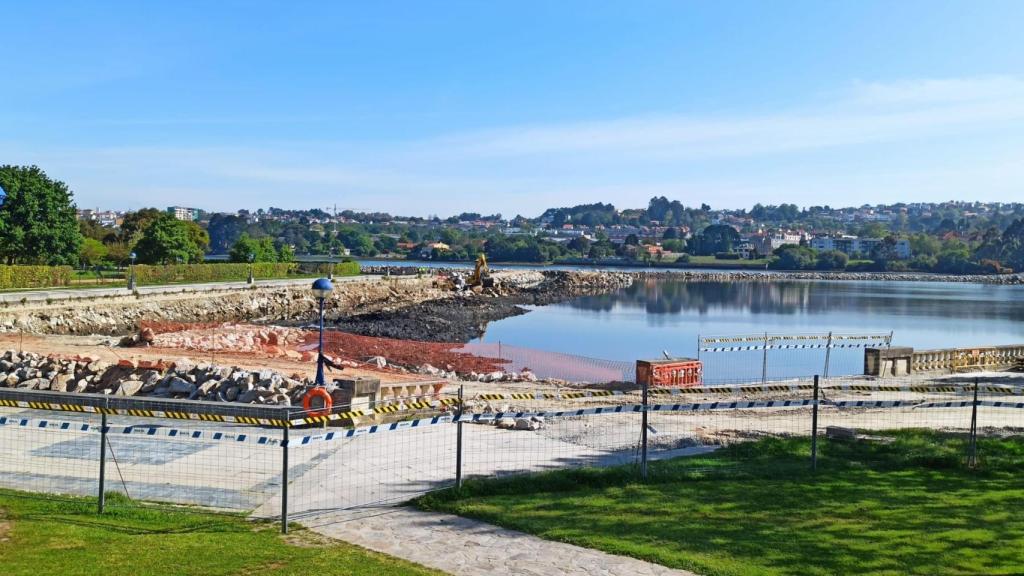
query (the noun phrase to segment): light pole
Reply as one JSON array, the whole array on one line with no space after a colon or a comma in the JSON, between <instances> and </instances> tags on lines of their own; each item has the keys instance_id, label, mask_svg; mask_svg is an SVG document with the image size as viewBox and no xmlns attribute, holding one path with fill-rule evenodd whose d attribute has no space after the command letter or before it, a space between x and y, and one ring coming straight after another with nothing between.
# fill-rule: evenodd
<instances>
[{"instance_id":1,"label":"light pole","mask_svg":"<svg viewBox=\"0 0 1024 576\"><path fill-rule=\"evenodd\" d=\"M328 262L329 266L328 271L328 280L333 281L334 257L333 253L334 251L333 247L330 247L328 253Z\"/></svg>"},{"instance_id":2,"label":"light pole","mask_svg":"<svg viewBox=\"0 0 1024 576\"><path fill-rule=\"evenodd\" d=\"M254 284L254 273L253 266L254 268L255 254L251 252L248 256L249 264L249 273L247 281L247 284Z\"/></svg>"},{"instance_id":3,"label":"light pole","mask_svg":"<svg viewBox=\"0 0 1024 576\"><path fill-rule=\"evenodd\" d=\"M132 291L136 290L136 279L134 267L137 256L135 252L131 252L129 256L131 261L129 274L128 289Z\"/></svg>"},{"instance_id":4,"label":"light pole","mask_svg":"<svg viewBox=\"0 0 1024 576\"><path fill-rule=\"evenodd\" d=\"M317 363L317 370L315 382L315 386L325 386L324 367L323 341L324 325L324 311L325 301L330 295L333 289L332 283L327 278L320 278L315 281L312 286L313 295L319 300L319 339Z\"/></svg>"}]
</instances>

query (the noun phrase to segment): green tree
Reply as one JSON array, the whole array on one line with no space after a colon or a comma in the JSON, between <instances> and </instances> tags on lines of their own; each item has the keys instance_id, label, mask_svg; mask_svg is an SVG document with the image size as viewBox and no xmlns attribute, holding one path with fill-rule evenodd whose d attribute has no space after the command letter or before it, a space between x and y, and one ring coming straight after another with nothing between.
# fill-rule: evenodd
<instances>
[{"instance_id":1,"label":"green tree","mask_svg":"<svg viewBox=\"0 0 1024 576\"><path fill-rule=\"evenodd\" d=\"M287 244L282 244L278 251L277 261L285 263L292 262L295 260L295 252L291 246Z\"/></svg>"},{"instance_id":2,"label":"green tree","mask_svg":"<svg viewBox=\"0 0 1024 576\"><path fill-rule=\"evenodd\" d=\"M90 266L97 264L107 256L108 252L108 247L95 238L88 237L83 239L79 252L79 259L80 263Z\"/></svg>"},{"instance_id":3,"label":"green tree","mask_svg":"<svg viewBox=\"0 0 1024 576\"><path fill-rule=\"evenodd\" d=\"M859 236L863 238L883 238L890 234L890 232L883 224L876 222L872 222L863 225L859 231Z\"/></svg>"},{"instance_id":4,"label":"green tree","mask_svg":"<svg viewBox=\"0 0 1024 576\"><path fill-rule=\"evenodd\" d=\"M197 222L188 221L183 223L187 231L188 237L193 249L188 262L202 262L210 244L210 235Z\"/></svg>"},{"instance_id":5,"label":"green tree","mask_svg":"<svg viewBox=\"0 0 1024 576\"><path fill-rule=\"evenodd\" d=\"M572 238L567 244L568 248L579 253L584 256L588 254L590 249L591 243L589 239L582 236Z\"/></svg>"},{"instance_id":6,"label":"green tree","mask_svg":"<svg viewBox=\"0 0 1024 576\"><path fill-rule=\"evenodd\" d=\"M84 219L78 220L78 223L80 232L84 238L92 238L101 241L101 242L111 234L112 230L101 225L94 220Z\"/></svg>"},{"instance_id":7,"label":"green tree","mask_svg":"<svg viewBox=\"0 0 1024 576\"><path fill-rule=\"evenodd\" d=\"M50 179L42 170L35 166L28 167L5 165L0 167L0 192L2 199L0 206L0 260L10 264L77 264L82 238L77 221L73 195L62 181Z\"/></svg>"},{"instance_id":8,"label":"green tree","mask_svg":"<svg viewBox=\"0 0 1024 576\"><path fill-rule=\"evenodd\" d=\"M195 258L202 253L190 237L189 228L186 222L175 219L171 214L162 213L147 225L135 246L139 262L143 264L167 264L196 262Z\"/></svg>"},{"instance_id":9,"label":"green tree","mask_svg":"<svg viewBox=\"0 0 1024 576\"><path fill-rule=\"evenodd\" d=\"M773 269L786 270L806 270L815 268L817 264L817 256L815 251L811 248L790 244L786 244L777 249L773 253L774 255L769 262L769 267Z\"/></svg>"},{"instance_id":10,"label":"green tree","mask_svg":"<svg viewBox=\"0 0 1024 576\"><path fill-rule=\"evenodd\" d=\"M740 237L738 233L732 226L726 225L710 225L704 229L701 233L695 240L695 246L697 254L706 255L710 255L722 252L732 252L734 246L739 243Z\"/></svg>"},{"instance_id":11,"label":"green tree","mask_svg":"<svg viewBox=\"0 0 1024 576\"><path fill-rule=\"evenodd\" d=\"M941 242L933 236L921 233L923 234L914 234L909 237L909 241L912 254L926 256L935 256L941 251L942 247Z\"/></svg>"},{"instance_id":12,"label":"green tree","mask_svg":"<svg viewBox=\"0 0 1024 576\"><path fill-rule=\"evenodd\" d=\"M138 242L146 228L153 222L159 218L169 214L156 208L144 208L137 211L127 213L122 220L121 229L121 238L131 246Z\"/></svg>"},{"instance_id":13,"label":"green tree","mask_svg":"<svg viewBox=\"0 0 1024 576\"><path fill-rule=\"evenodd\" d=\"M844 252L838 251L825 251L818 254L815 267L819 270L845 270L848 263L848 257Z\"/></svg>"},{"instance_id":14,"label":"green tree","mask_svg":"<svg viewBox=\"0 0 1024 576\"><path fill-rule=\"evenodd\" d=\"M234 244L229 253L229 258L231 262L242 263L250 262L250 254L253 258L254 262L277 262L279 259L279 254L272 241L269 237L264 237L257 239L243 233Z\"/></svg>"},{"instance_id":15,"label":"green tree","mask_svg":"<svg viewBox=\"0 0 1024 576\"><path fill-rule=\"evenodd\" d=\"M662 242L662 248L667 251L675 253L680 253L685 251L686 243L683 239L667 239Z\"/></svg>"}]
</instances>

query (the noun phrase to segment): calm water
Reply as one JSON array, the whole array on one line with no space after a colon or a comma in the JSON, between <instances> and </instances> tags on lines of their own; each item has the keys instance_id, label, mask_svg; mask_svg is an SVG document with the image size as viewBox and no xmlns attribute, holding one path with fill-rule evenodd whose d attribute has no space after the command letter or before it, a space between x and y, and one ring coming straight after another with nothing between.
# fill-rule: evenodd
<instances>
[{"instance_id":1,"label":"calm water","mask_svg":"<svg viewBox=\"0 0 1024 576\"><path fill-rule=\"evenodd\" d=\"M781 334L833 332L848 333L894 333L893 345L912 346L919 349L1024 343L1024 287L922 282L840 281L786 281L770 282L690 283L667 280L649 280L610 295L579 298L565 303L533 308L529 314L490 323L483 340L598 358L628 361L661 356L663 349L674 356L696 357L698 336L759 334L765 332ZM761 352L702 354L710 372L718 371L724 380L748 378L761 373ZM769 372L772 377L802 376L819 371L824 352L772 351ZM833 353L832 374L860 372L863 351Z\"/></svg>"}]
</instances>

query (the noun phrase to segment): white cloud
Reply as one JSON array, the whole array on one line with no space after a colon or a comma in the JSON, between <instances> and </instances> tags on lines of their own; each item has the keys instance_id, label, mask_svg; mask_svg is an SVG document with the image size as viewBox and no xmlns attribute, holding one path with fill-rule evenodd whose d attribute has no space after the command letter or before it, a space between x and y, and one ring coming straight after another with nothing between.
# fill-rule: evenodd
<instances>
[{"instance_id":1,"label":"white cloud","mask_svg":"<svg viewBox=\"0 0 1024 576\"><path fill-rule=\"evenodd\" d=\"M672 159L762 155L839 146L906 140L994 126L1004 122L1024 119L1024 81L1009 77L989 77L974 79L929 80L888 83L856 83L846 96L827 106L816 109L792 110L769 115L710 118L670 115L618 119L549 126L514 127L441 138L428 145L439 154L455 152L472 156L490 157L593 153L610 153Z\"/></svg>"},{"instance_id":2,"label":"white cloud","mask_svg":"<svg viewBox=\"0 0 1024 576\"><path fill-rule=\"evenodd\" d=\"M963 102L999 100L1016 100L1024 97L1024 81L1012 76L986 76L984 77L941 79L919 79L885 83L879 82L855 82L853 88L854 99L863 103L879 105L900 104L920 104L942 102Z\"/></svg>"}]
</instances>

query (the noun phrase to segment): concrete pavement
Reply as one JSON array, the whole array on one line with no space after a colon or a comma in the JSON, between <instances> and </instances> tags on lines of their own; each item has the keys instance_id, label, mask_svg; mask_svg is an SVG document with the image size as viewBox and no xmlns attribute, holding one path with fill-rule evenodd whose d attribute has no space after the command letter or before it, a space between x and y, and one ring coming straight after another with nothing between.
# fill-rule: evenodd
<instances>
[{"instance_id":1,"label":"concrete pavement","mask_svg":"<svg viewBox=\"0 0 1024 576\"><path fill-rule=\"evenodd\" d=\"M373 507L325 515L302 522L310 529L327 536L444 571L455 576L477 576L481 574L496 576L693 576L692 572L677 570L632 558L608 554L600 551L548 540L453 515L420 511L406 507Z\"/></svg>"}]
</instances>

